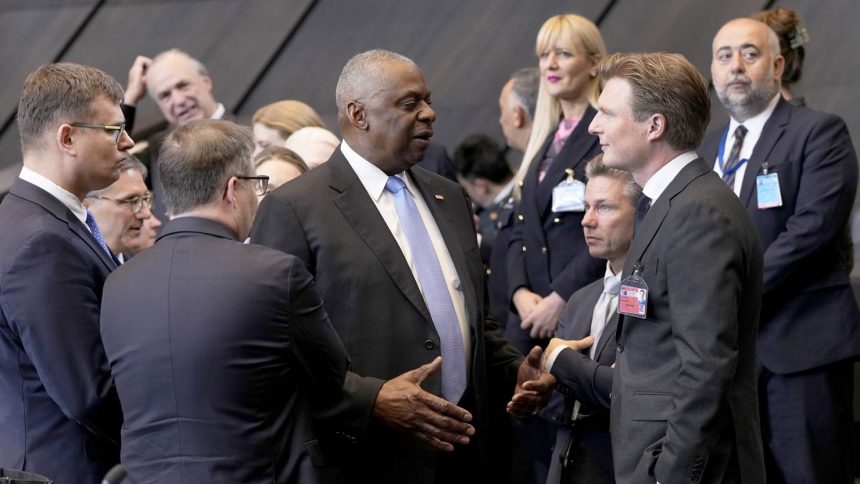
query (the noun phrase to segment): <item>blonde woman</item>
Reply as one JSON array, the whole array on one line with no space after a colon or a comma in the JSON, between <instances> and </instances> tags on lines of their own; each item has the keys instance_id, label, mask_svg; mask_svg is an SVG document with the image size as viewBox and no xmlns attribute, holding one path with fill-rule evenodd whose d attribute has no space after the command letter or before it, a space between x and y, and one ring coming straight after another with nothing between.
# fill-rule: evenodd
<instances>
[{"instance_id":1,"label":"blonde woman","mask_svg":"<svg viewBox=\"0 0 860 484\"><path fill-rule=\"evenodd\" d=\"M284 146L285 141L296 131L305 127L312 127L325 128L325 124L315 110L310 106L298 100L282 100L264 106L257 110L252 119L252 124L255 146L255 155L268 146Z\"/></svg>"},{"instance_id":2,"label":"blonde woman","mask_svg":"<svg viewBox=\"0 0 860 484\"><path fill-rule=\"evenodd\" d=\"M604 43L596 26L589 20L578 15L556 15L544 23L537 36L536 51L539 59L540 85L533 127L522 164L516 176L520 201L508 254L509 288L521 325L509 324L506 336L522 351L527 351L532 345L545 343L554 331L566 302L575 291L601 276L606 265L589 255L581 225L586 163L600 152L599 140L586 131L596 112L594 106L601 90L596 74L597 64L606 54Z\"/></svg>"}]
</instances>

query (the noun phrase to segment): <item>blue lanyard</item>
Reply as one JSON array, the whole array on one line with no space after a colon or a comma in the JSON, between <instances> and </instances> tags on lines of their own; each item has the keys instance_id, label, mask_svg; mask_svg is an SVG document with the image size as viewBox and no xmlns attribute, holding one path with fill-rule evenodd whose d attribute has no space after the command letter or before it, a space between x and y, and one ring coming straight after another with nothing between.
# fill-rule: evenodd
<instances>
[{"instance_id":1,"label":"blue lanyard","mask_svg":"<svg viewBox=\"0 0 860 484\"><path fill-rule=\"evenodd\" d=\"M734 174L741 167L749 161L748 159L740 159L736 165L727 171L725 168L723 158L724 154L724 150L729 130L728 125L723 135L720 143L718 149L718 156L717 161L724 176L730 176Z\"/></svg>"}]
</instances>

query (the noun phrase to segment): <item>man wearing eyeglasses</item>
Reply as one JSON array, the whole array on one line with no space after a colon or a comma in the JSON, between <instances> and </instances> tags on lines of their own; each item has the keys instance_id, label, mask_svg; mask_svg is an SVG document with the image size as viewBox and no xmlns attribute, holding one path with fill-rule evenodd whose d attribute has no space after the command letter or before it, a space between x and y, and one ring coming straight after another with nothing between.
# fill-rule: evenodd
<instances>
[{"instance_id":1,"label":"man wearing eyeglasses","mask_svg":"<svg viewBox=\"0 0 860 484\"><path fill-rule=\"evenodd\" d=\"M119 432L122 416L99 334L99 309L105 277L117 266L94 219L82 202L88 193L107 187L117 180L127 151L135 144L123 129L123 115L119 105L123 92L118 82L100 70L76 64L61 63L41 67L27 78L19 103L17 119L22 149L23 169L0 206L0 308L0 430L0 465L40 473L58 482L97 483L119 459Z\"/></svg>"},{"instance_id":2,"label":"man wearing eyeglasses","mask_svg":"<svg viewBox=\"0 0 860 484\"><path fill-rule=\"evenodd\" d=\"M101 326L102 337L125 415L122 433L122 463L131 482L252 483L319 482L311 458L317 451L311 420L314 412L322 411L340 396L349 359L329 321L312 277L297 258L266 247L242 244L250 229L259 194L266 192L268 176L255 176L251 155L254 147L250 130L225 121L197 120L176 129L165 140L160 157L167 206L174 214L154 246L115 271L105 284Z\"/></svg>"},{"instance_id":3,"label":"man wearing eyeglasses","mask_svg":"<svg viewBox=\"0 0 860 484\"><path fill-rule=\"evenodd\" d=\"M106 243L120 263L124 262L132 248L131 241L137 238L147 220L153 217L150 208L152 204L153 196L144 183L147 171L145 166L138 160L130 156L121 165L121 174L119 179L109 187L89 193L84 200L84 204L96 219Z\"/></svg>"}]
</instances>

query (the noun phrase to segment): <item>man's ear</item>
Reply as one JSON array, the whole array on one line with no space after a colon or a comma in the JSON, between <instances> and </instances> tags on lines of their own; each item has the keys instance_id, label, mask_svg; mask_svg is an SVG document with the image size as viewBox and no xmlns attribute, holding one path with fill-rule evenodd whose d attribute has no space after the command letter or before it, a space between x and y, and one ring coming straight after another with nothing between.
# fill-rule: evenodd
<instances>
[{"instance_id":1,"label":"man's ear","mask_svg":"<svg viewBox=\"0 0 860 484\"><path fill-rule=\"evenodd\" d=\"M210 76L206 75L201 75L201 80L204 85L208 91L212 91L212 81Z\"/></svg>"},{"instance_id":2,"label":"man's ear","mask_svg":"<svg viewBox=\"0 0 860 484\"><path fill-rule=\"evenodd\" d=\"M55 142L61 152L65 154L73 156L77 154L77 147L75 143L78 139L77 135L73 133L73 128L69 125L64 123L60 125L55 134Z\"/></svg>"},{"instance_id":3,"label":"man's ear","mask_svg":"<svg viewBox=\"0 0 860 484\"><path fill-rule=\"evenodd\" d=\"M774 79L781 81L785 66L785 60L783 56L779 54L774 60Z\"/></svg>"},{"instance_id":4,"label":"man's ear","mask_svg":"<svg viewBox=\"0 0 860 484\"><path fill-rule=\"evenodd\" d=\"M656 113L651 115L648 121L649 122L648 129L648 140L653 140L655 141L666 136L668 126L667 125L667 118L662 114Z\"/></svg>"},{"instance_id":5,"label":"man's ear","mask_svg":"<svg viewBox=\"0 0 860 484\"><path fill-rule=\"evenodd\" d=\"M525 126L526 114L525 109L521 106L517 106L514 108L513 117L514 125L517 129L521 129Z\"/></svg>"},{"instance_id":6,"label":"man's ear","mask_svg":"<svg viewBox=\"0 0 860 484\"><path fill-rule=\"evenodd\" d=\"M229 204L234 211L238 208L238 194L237 194L239 179L233 175L228 181L226 190L224 196L225 202Z\"/></svg>"},{"instance_id":7,"label":"man's ear","mask_svg":"<svg viewBox=\"0 0 860 484\"><path fill-rule=\"evenodd\" d=\"M368 123L366 115L366 109L363 104L362 104L357 101L351 101L347 103L346 110L346 114L349 121L353 126L360 130L368 130Z\"/></svg>"}]
</instances>

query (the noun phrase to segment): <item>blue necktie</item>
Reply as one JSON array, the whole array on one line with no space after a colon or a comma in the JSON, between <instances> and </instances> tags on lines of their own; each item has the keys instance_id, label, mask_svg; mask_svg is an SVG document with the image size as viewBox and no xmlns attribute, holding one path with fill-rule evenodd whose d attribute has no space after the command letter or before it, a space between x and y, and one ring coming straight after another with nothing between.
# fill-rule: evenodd
<instances>
[{"instance_id":1,"label":"blue necktie","mask_svg":"<svg viewBox=\"0 0 860 484\"><path fill-rule=\"evenodd\" d=\"M638 200L634 218L634 235L644 221L644 217L645 218L650 208L651 200L650 198L643 194L642 194Z\"/></svg>"},{"instance_id":2,"label":"blue necktie","mask_svg":"<svg viewBox=\"0 0 860 484\"><path fill-rule=\"evenodd\" d=\"M439 260L418 209L403 180L395 176L389 176L385 187L394 197L397 214L408 243L426 304L439 337L441 345L442 367L442 396L453 403L458 403L466 388L466 366L461 329Z\"/></svg>"},{"instance_id":3,"label":"blue necktie","mask_svg":"<svg viewBox=\"0 0 860 484\"><path fill-rule=\"evenodd\" d=\"M89 228L96 240L108 256L110 260L114 260L114 256L106 244L95 220L90 211L86 211L86 219L85 223Z\"/></svg>"}]
</instances>

